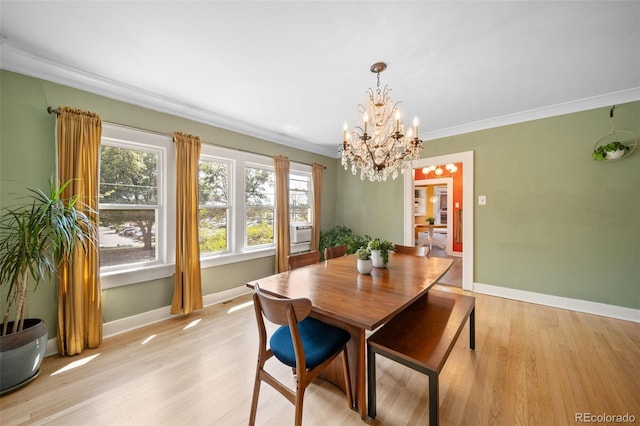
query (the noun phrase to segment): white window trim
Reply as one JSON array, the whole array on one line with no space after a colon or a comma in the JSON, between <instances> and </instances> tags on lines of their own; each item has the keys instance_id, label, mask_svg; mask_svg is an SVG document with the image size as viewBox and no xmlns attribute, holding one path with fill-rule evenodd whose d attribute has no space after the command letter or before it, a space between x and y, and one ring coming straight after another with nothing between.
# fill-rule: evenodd
<instances>
[{"instance_id":1,"label":"white window trim","mask_svg":"<svg viewBox=\"0 0 640 426\"><path fill-rule=\"evenodd\" d=\"M176 218L175 205L176 194L175 151L171 136L123 126L111 123L103 122L102 139L108 139L111 145L126 147L156 147L162 151L161 160L164 172L162 178L162 190L159 196L164 207L160 210L159 215L165 215L162 223L164 243L156 245L157 255L159 260L156 264L132 265L123 266L122 269L100 272L101 289L108 289L173 276L175 271L175 222ZM244 167L252 165L274 170L273 157L203 143L201 147L201 157L224 160L232 162L231 212L228 225L229 251L201 258L201 269L267 257L275 255L275 244L251 248L242 247L239 243L245 240L244 218L245 214L244 183ZM311 176L311 166L290 161L290 172Z\"/></svg>"},{"instance_id":2,"label":"white window trim","mask_svg":"<svg viewBox=\"0 0 640 426\"><path fill-rule=\"evenodd\" d=\"M152 264L146 263L139 265L124 265L119 269L110 268L106 271L100 273L101 289L107 289L172 276L175 270L175 244L170 243L175 239L175 201L176 197L175 186L176 177L175 170L175 153L171 136L116 125L111 123L103 123L102 132L102 139L109 140L109 145L125 147L151 149L161 151L159 158L163 172L158 183L162 188L158 196L158 203L162 206L159 210L159 217L156 225L157 229L156 252L158 261Z\"/></svg>"},{"instance_id":3,"label":"white window trim","mask_svg":"<svg viewBox=\"0 0 640 426\"><path fill-rule=\"evenodd\" d=\"M243 261L267 257L275 255L275 243L267 245L252 247L244 247L246 229L244 225L245 212L244 175L245 166L262 168L274 171L273 157L241 151L209 144L202 144L200 157L232 161L232 186L231 190L232 208L230 223L228 230L229 246L229 252L219 253L201 257L201 267L204 268L223 265ZM290 173L302 174L311 176L311 166L299 163L290 162Z\"/></svg>"}]
</instances>

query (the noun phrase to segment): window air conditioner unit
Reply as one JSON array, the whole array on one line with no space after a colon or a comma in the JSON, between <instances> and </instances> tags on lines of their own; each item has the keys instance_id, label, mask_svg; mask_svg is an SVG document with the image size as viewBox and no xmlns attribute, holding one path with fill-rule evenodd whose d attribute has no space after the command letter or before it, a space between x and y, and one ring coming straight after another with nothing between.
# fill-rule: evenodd
<instances>
[{"instance_id":1,"label":"window air conditioner unit","mask_svg":"<svg viewBox=\"0 0 640 426\"><path fill-rule=\"evenodd\" d=\"M294 244L309 242L311 241L311 237L312 227L311 225L291 225L290 232L291 243Z\"/></svg>"}]
</instances>

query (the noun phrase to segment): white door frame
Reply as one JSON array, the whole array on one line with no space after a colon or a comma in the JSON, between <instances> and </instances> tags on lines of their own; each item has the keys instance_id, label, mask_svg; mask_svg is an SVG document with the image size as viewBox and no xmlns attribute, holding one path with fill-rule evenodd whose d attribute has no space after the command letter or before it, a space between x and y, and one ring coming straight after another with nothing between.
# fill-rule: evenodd
<instances>
[{"instance_id":1,"label":"white door frame","mask_svg":"<svg viewBox=\"0 0 640 426\"><path fill-rule=\"evenodd\" d=\"M463 211L463 219L462 223L463 235L462 278L462 289L473 291L474 253L474 151L456 153L426 158L412 161L411 168L420 168L432 165L451 163L463 163L463 185L462 189ZM414 184L413 173L404 172L404 244L410 245L414 242L413 197L413 190Z\"/></svg>"}]
</instances>

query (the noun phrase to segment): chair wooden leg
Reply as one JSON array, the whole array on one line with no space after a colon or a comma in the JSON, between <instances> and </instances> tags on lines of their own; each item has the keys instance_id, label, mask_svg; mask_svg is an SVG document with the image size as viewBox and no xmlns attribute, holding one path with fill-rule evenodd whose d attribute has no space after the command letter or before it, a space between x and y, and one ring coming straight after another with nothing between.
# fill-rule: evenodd
<instances>
[{"instance_id":1,"label":"chair wooden leg","mask_svg":"<svg viewBox=\"0 0 640 426\"><path fill-rule=\"evenodd\" d=\"M255 423L259 395L261 384L261 371L262 365L258 364L256 371L254 386L252 403L249 422L249 426L253 426Z\"/></svg>"},{"instance_id":2,"label":"chair wooden leg","mask_svg":"<svg viewBox=\"0 0 640 426\"><path fill-rule=\"evenodd\" d=\"M304 394L306 387L303 383L302 386L298 386L298 389L296 390L295 403L295 426L302 426L303 406Z\"/></svg>"}]
</instances>

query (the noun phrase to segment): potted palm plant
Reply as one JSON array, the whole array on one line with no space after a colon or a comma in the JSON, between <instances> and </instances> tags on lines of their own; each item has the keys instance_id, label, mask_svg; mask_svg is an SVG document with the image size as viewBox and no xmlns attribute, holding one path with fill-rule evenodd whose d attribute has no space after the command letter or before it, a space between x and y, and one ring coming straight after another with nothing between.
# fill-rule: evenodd
<instances>
[{"instance_id":1,"label":"potted palm plant","mask_svg":"<svg viewBox=\"0 0 640 426\"><path fill-rule=\"evenodd\" d=\"M31 193L22 204L3 209L0 218L0 285L6 288L7 296L0 337L0 373L1 377L0 394L7 393L28 383L37 377L44 354L48 335L46 326L41 319L25 318L29 282L33 281L34 291L40 282L57 273L59 265L79 247L84 250L97 239L96 228L87 214L94 213L75 196L68 200L61 198L70 181L57 186L52 179L49 184L50 190L48 194L38 189L27 189Z\"/></svg>"}]
</instances>

